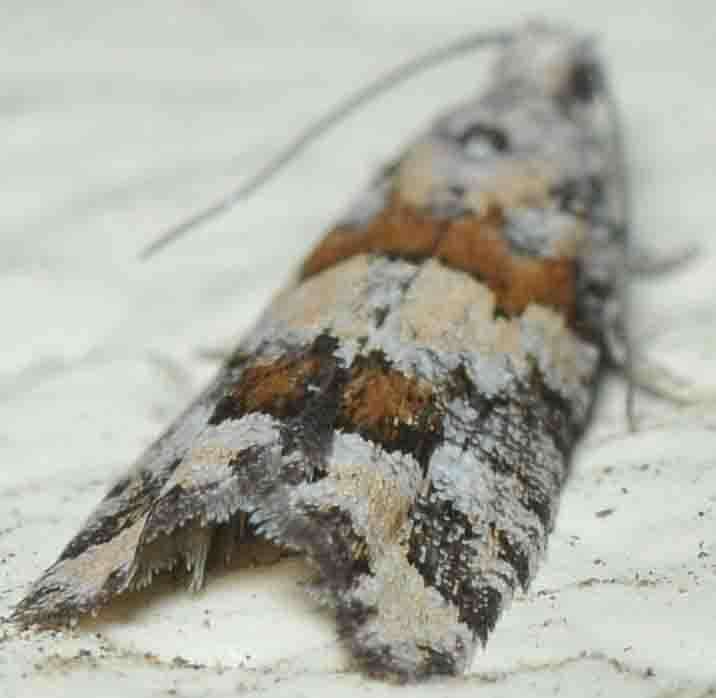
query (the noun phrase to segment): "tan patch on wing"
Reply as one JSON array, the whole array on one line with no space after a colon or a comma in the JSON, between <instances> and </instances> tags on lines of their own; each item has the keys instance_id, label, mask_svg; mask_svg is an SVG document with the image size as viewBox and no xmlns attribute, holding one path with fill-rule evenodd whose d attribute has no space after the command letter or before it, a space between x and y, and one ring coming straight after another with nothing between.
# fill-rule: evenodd
<instances>
[{"instance_id":1,"label":"tan patch on wing","mask_svg":"<svg viewBox=\"0 0 716 698\"><path fill-rule=\"evenodd\" d=\"M61 589L73 587L82 590L83 594L88 600L101 592L113 574L124 570L128 573L136 552L146 520L146 513L130 526L122 530L109 540L89 547L77 557L60 560L51 570L48 576L52 581L58 583ZM102 602L94 602L97 607Z\"/></svg>"},{"instance_id":2,"label":"tan patch on wing","mask_svg":"<svg viewBox=\"0 0 716 698\"><path fill-rule=\"evenodd\" d=\"M331 325L340 314L350 310L354 316L353 325L362 325L356 334L361 334L366 329L362 327L370 317L354 317L362 311L354 307L357 299L369 278L371 266L368 256L364 255L355 256L348 254L336 261L351 259L339 269L332 269L333 273L314 275L306 282L287 288L276 297L270 308L271 320L283 323L290 327L299 328L311 327L322 328Z\"/></svg>"},{"instance_id":3,"label":"tan patch on wing","mask_svg":"<svg viewBox=\"0 0 716 698\"><path fill-rule=\"evenodd\" d=\"M418 143L412 147L400 162L395 176L396 190L405 203L418 207L426 207L429 203L431 194L439 183L435 181L434 146L428 141Z\"/></svg>"},{"instance_id":4,"label":"tan patch on wing","mask_svg":"<svg viewBox=\"0 0 716 698\"><path fill-rule=\"evenodd\" d=\"M562 311L531 303L520 316L502 317L495 310L495 293L469 274L447 268L441 261L429 260L416 269L403 296L390 302L385 296L388 312L381 328L376 328L375 305L367 290L379 281L378 269L387 266L398 267L402 264L375 260L371 262L362 255L344 261L305 281L290 294L285 294L271 316L277 327L305 333L309 338L326 329L344 345L361 337L371 338L370 346L383 351L388 362L409 375L414 372L416 353L425 348L438 352L479 354L485 360L509 355L511 369L523 374L529 367L529 356L537 357L550 385L571 394L592 374L596 352L581 342ZM334 298L324 295L325 287L340 287L342 303L337 304ZM307 316L301 315L307 301L317 309ZM352 279L350 284L340 285L340 279Z\"/></svg>"},{"instance_id":5,"label":"tan patch on wing","mask_svg":"<svg viewBox=\"0 0 716 698\"><path fill-rule=\"evenodd\" d=\"M377 611L365 630L366 634L376 633L376 640L387 644L398 643L407 651L417 652L414 662L425 659L423 647L451 648L458 637L469 643L469 630L459 621L459 609L454 605L446 602L435 589L428 586L419 572L408 560L407 540L410 524L408 516L414 494L406 492L394 478L387 477L368 464L340 464L332 463L329 476L334 481L335 492L345 502L361 502L360 512L352 508L353 522L366 544L366 551L373 575L362 577L354 593L360 600Z\"/></svg>"},{"instance_id":6,"label":"tan patch on wing","mask_svg":"<svg viewBox=\"0 0 716 698\"><path fill-rule=\"evenodd\" d=\"M575 306L575 260L570 256L555 258L535 258L514 253L503 234L504 220L501 207L490 204L482 215L471 213L452 219L439 219L406 203L394 194L388 206L363 229L357 230L337 228L329 232L302 267L302 278L310 277L352 256L368 253L377 253L411 259L436 258L448 267L469 273L481 281L494 292L497 309L509 316L521 314L530 304L539 304L560 310L569 320L573 317Z\"/></svg>"},{"instance_id":7,"label":"tan patch on wing","mask_svg":"<svg viewBox=\"0 0 716 698\"><path fill-rule=\"evenodd\" d=\"M544 207L548 205L552 188L557 180L555 169L545 160L524 158L495 163L489 176L480 181L479 187L466 190L463 202L475 212L486 212L491 205L504 208L529 207ZM437 192L448 188L450 183L444 173L440 174L434 153L435 147L430 141L423 141L413 146L401 161L395 176L395 191L403 203L419 208L429 207Z\"/></svg>"},{"instance_id":8,"label":"tan patch on wing","mask_svg":"<svg viewBox=\"0 0 716 698\"><path fill-rule=\"evenodd\" d=\"M397 480L387 477L368 465L356 464L330 463L328 476L335 481L335 492L346 501L358 501L366 504L362 512L365 519L357 525L369 548L378 548L398 542L408 522L408 516L412 500L411 493L407 493Z\"/></svg>"},{"instance_id":9,"label":"tan patch on wing","mask_svg":"<svg viewBox=\"0 0 716 698\"><path fill-rule=\"evenodd\" d=\"M516 355L521 351L521 333L519 320L495 317L495 298L494 293L465 274L447 270L439 263L431 261L424 265L406 295L405 301L398 309L401 340L453 352L469 351L479 351L486 355L498 353Z\"/></svg>"},{"instance_id":10,"label":"tan patch on wing","mask_svg":"<svg viewBox=\"0 0 716 698\"><path fill-rule=\"evenodd\" d=\"M465 203L475 211L483 211L492 206L507 208L530 207L543 208L549 203L551 190L556 180L544 163L540 162L525 161L517 163L510 163L499 170L489 182L489 189L482 191L471 190L465 193Z\"/></svg>"}]
</instances>

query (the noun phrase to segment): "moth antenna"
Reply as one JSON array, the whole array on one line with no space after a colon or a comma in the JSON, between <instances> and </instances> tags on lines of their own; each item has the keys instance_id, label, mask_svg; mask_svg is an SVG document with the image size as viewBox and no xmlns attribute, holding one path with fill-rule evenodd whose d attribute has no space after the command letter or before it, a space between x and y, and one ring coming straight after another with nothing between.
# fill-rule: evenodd
<instances>
[{"instance_id":1,"label":"moth antenna","mask_svg":"<svg viewBox=\"0 0 716 698\"><path fill-rule=\"evenodd\" d=\"M329 130L359 108L412 77L440 64L479 49L507 43L513 36L511 32L495 31L474 33L432 50L397 66L375 80L354 92L301 131L297 137L280 151L243 184L215 202L168 229L156 240L143 249L139 256L144 261L191 230L226 212L242 200L250 196L299 155L305 149Z\"/></svg>"},{"instance_id":2,"label":"moth antenna","mask_svg":"<svg viewBox=\"0 0 716 698\"><path fill-rule=\"evenodd\" d=\"M627 250L632 226L632 201L630 184L626 174L627 156L622 119L611 86L607 84L605 92L605 102L611 123L612 153L617 181L617 187L621 195L618 201L619 209L617 216L622 223L623 233L627 239ZM635 405L636 382L634 359L634 347L628 319L630 312L630 296L628 286L628 256L624 256L623 267L617 281L619 299L624 319L621 329L624 347L623 368L626 381L625 412L628 425L631 432L637 432Z\"/></svg>"}]
</instances>

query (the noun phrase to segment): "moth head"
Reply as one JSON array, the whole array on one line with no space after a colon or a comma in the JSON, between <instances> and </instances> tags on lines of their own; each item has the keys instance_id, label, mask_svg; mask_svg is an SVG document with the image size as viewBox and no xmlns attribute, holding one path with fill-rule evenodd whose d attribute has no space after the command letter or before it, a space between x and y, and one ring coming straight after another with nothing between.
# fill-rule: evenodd
<instances>
[{"instance_id":1,"label":"moth head","mask_svg":"<svg viewBox=\"0 0 716 698\"><path fill-rule=\"evenodd\" d=\"M562 26L540 22L531 22L517 35L496 65L499 79L540 93L547 97L569 105L588 104L596 99L604 89L604 77L592 38L578 35Z\"/></svg>"}]
</instances>

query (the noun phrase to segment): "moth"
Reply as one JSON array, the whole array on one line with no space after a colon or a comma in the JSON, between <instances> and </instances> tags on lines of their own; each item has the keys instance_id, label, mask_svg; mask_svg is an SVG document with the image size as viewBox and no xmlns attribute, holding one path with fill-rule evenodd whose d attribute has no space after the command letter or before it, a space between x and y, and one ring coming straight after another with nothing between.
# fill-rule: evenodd
<instances>
[{"instance_id":1,"label":"moth","mask_svg":"<svg viewBox=\"0 0 716 698\"><path fill-rule=\"evenodd\" d=\"M617 126L604 72L591 40L562 27L531 22L511 33L500 49L487 90L439 118L396 161L384 169L304 261L292 286L279 295L220 371L214 381L109 491L78 533L15 609L15 619L23 624L61 622L101 608L117 596L149 584L153 576L181 564L191 569L191 588L201 588L209 555L242 555L243 544L258 537L305 556L316 571L315 589L335 610L339 634L366 673L406 680L464 671L518 588L527 589L545 552L575 444L587 424L601 374L624 332L622 293L626 250L625 187Z\"/></svg>"}]
</instances>

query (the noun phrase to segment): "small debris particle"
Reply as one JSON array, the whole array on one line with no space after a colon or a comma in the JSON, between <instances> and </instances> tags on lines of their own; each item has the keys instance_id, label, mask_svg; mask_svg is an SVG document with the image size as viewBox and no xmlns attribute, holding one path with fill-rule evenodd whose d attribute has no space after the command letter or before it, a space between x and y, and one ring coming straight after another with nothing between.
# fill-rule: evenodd
<instances>
[{"instance_id":1,"label":"small debris particle","mask_svg":"<svg viewBox=\"0 0 716 698\"><path fill-rule=\"evenodd\" d=\"M198 670L204 667L200 664L192 662L180 656L175 656L171 662L172 667L177 668L187 669L191 669Z\"/></svg>"}]
</instances>

